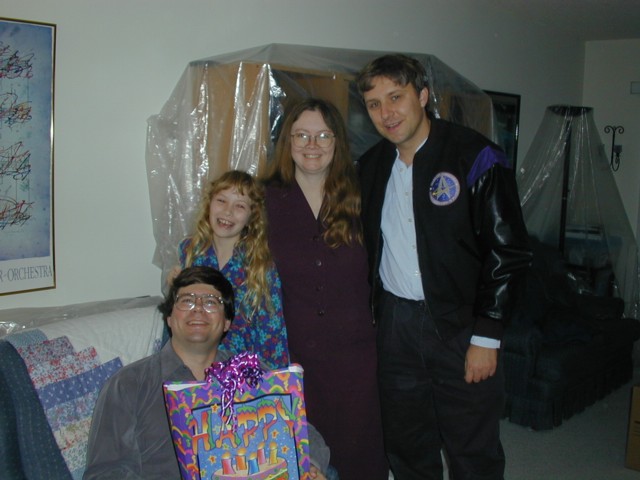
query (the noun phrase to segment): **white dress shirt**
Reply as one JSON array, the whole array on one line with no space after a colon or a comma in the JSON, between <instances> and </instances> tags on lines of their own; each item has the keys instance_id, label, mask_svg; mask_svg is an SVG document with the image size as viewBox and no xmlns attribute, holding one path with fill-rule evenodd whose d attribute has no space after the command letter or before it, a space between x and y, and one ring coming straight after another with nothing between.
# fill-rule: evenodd
<instances>
[{"instance_id":1,"label":"white dress shirt","mask_svg":"<svg viewBox=\"0 0 640 480\"><path fill-rule=\"evenodd\" d=\"M381 227L383 239L383 247L379 271L384 289L399 297L417 301L424 300L424 294L418 258L413 208L412 165L408 166L401 160L398 151L387 186L381 216ZM471 344L489 348L500 348L500 340L473 335L471 339Z\"/></svg>"}]
</instances>

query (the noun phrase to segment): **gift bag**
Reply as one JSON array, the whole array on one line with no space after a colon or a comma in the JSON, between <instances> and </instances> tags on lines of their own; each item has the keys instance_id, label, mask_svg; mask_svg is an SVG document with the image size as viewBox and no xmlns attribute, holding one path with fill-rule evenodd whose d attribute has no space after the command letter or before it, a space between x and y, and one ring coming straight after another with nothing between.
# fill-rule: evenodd
<instances>
[{"instance_id":1,"label":"gift bag","mask_svg":"<svg viewBox=\"0 0 640 480\"><path fill-rule=\"evenodd\" d=\"M308 480L310 463L306 416L303 392L303 368L293 363L289 368L265 372L253 386L238 379L232 380L234 384L232 398L222 385L214 379L210 382L164 382L163 387L172 436L183 480L218 480L241 479L264 480Z\"/></svg>"}]
</instances>

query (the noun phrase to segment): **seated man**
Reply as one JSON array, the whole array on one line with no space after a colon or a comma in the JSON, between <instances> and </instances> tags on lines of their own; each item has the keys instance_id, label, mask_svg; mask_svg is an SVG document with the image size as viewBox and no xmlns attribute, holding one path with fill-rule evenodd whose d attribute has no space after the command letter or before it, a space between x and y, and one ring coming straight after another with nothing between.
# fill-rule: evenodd
<instances>
[{"instance_id":1,"label":"seated man","mask_svg":"<svg viewBox=\"0 0 640 480\"><path fill-rule=\"evenodd\" d=\"M124 367L108 380L101 391L94 411L89 440L84 480L97 479L180 479L180 473L165 409L162 381L202 381L205 377L205 369L215 361L222 361L231 355L217 351L218 344L234 318L234 302L232 286L221 273L211 267L191 267L183 270L175 279L163 303L159 307L172 336L160 352ZM315 429L309 425L309 434L312 462L312 478L323 479L329 460L329 449ZM221 300L219 308L205 308L204 299L209 294ZM195 305L176 302L184 294L196 295Z\"/></svg>"}]
</instances>

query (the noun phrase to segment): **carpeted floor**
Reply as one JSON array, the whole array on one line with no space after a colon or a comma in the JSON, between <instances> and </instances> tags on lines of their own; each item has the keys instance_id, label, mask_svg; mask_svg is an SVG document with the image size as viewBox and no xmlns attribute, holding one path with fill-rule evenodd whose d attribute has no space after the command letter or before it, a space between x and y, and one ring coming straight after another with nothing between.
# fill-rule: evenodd
<instances>
[{"instance_id":1,"label":"carpeted floor","mask_svg":"<svg viewBox=\"0 0 640 480\"><path fill-rule=\"evenodd\" d=\"M501 425L501 437L507 460L505 480L640 480L640 471L632 470L624 467L628 419L632 384L640 383L640 379L636 374L636 379L564 422L560 426L548 431L535 431L504 421Z\"/></svg>"},{"instance_id":2,"label":"carpeted floor","mask_svg":"<svg viewBox=\"0 0 640 480\"><path fill-rule=\"evenodd\" d=\"M548 431L535 431L503 420L501 424L501 437L507 461L505 475L505 480L640 480L640 472L624 467L627 433L627 428L632 386L640 383L640 374L636 374L635 379L570 419L564 421L560 426ZM443 480L449 480L446 472Z\"/></svg>"}]
</instances>

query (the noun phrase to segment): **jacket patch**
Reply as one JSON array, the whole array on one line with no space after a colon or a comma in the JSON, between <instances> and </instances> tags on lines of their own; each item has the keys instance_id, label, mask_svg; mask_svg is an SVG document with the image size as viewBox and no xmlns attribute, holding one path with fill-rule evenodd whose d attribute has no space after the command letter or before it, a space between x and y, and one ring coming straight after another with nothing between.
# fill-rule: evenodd
<instances>
[{"instance_id":1,"label":"jacket patch","mask_svg":"<svg viewBox=\"0 0 640 480\"><path fill-rule=\"evenodd\" d=\"M445 172L439 172L433 179L430 185L429 192L430 199L433 204L439 206L443 206L451 204L459 197L460 191L460 184L457 178L452 174Z\"/></svg>"}]
</instances>

